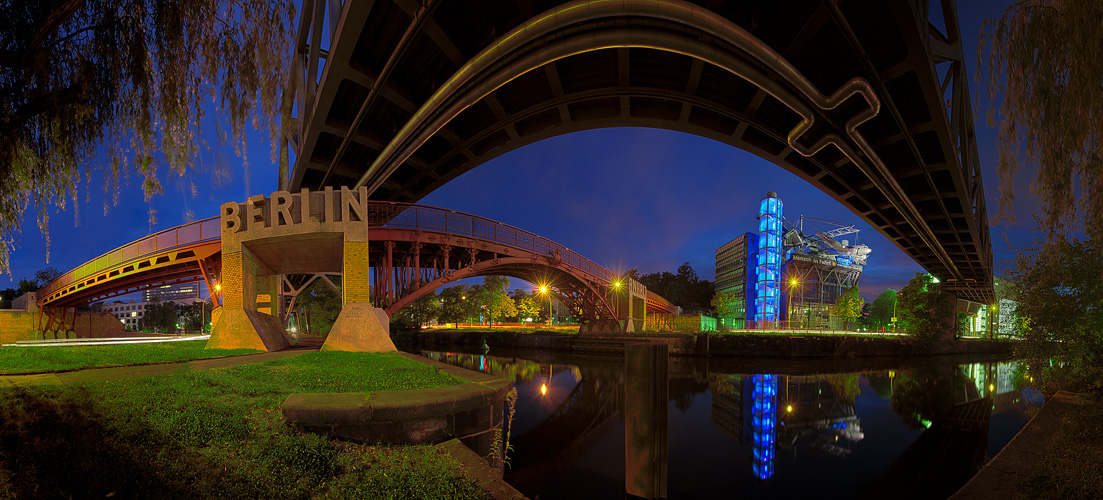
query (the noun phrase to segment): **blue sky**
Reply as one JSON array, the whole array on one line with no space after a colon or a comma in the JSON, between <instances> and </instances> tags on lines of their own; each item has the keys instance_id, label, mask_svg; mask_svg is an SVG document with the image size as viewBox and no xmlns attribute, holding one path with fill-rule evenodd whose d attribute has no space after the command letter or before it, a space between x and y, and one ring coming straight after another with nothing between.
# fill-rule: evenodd
<instances>
[{"instance_id":1,"label":"blue sky","mask_svg":"<svg viewBox=\"0 0 1103 500\"><path fill-rule=\"evenodd\" d=\"M919 267L889 241L827 195L775 165L727 145L683 133L652 129L618 128L575 133L549 139L506 154L472 170L423 199L420 203L476 214L526 229L565 245L616 271L637 267L643 273L673 270L688 260L703 279L713 279L714 249L742 233L756 229L756 203L771 189L785 201L785 216L792 221L803 215L857 224L861 232L847 237L873 249L860 284L867 301L886 288L901 288ZM79 217L70 203L65 211L51 210L49 263L45 257L45 243L34 221L34 209L29 210L12 257L12 282L0 288L15 287L19 279L49 265L66 271L105 252L154 232L185 223L188 210L198 218L216 216L220 203L276 190L277 174L264 133L250 131L247 143L247 169L228 143L202 152L184 179L160 167L164 193L145 203L139 175L133 174L120 191L120 203L104 212L102 178L95 173L86 192L81 191ZM979 109L975 122L996 264L1015 256L998 233L1005 232L1013 246L1022 248L1033 238L1031 213L1038 211L1039 203L1028 187L1033 173L1022 172L1015 181L1017 225L994 224L998 203L996 132L985 124L984 111L988 105L983 82L969 82ZM970 80L975 75L977 38L983 18L997 16L1008 2L959 2L959 14ZM229 178L213 181L215 163L225 164ZM148 209L157 210L157 225L149 226Z\"/></svg>"}]
</instances>

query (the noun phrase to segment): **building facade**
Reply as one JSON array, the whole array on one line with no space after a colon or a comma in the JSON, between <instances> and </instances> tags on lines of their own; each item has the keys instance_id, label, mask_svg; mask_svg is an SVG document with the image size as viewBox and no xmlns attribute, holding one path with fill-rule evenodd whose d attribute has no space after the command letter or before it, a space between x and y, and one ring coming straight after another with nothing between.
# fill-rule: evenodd
<instances>
[{"instance_id":1,"label":"building facade","mask_svg":"<svg viewBox=\"0 0 1103 500\"><path fill-rule=\"evenodd\" d=\"M153 301L154 298L158 298L162 301L196 299L200 299L200 286L199 282L193 282L189 283L182 283L151 288L142 291L142 303Z\"/></svg>"},{"instance_id":2,"label":"building facade","mask_svg":"<svg viewBox=\"0 0 1103 500\"><path fill-rule=\"evenodd\" d=\"M829 329L841 327L841 323L834 320L832 310L839 297L859 282L868 248L863 245L850 246L848 240L836 241L834 236L857 231L851 226L845 226L833 233L818 232L810 236L802 234L803 220L800 228L789 227L783 216L783 203L772 190L760 202L758 218L758 233L746 233L718 248L715 254L715 291L727 303L718 308L718 327L723 330L792 328Z\"/></svg>"},{"instance_id":3,"label":"building facade","mask_svg":"<svg viewBox=\"0 0 1103 500\"><path fill-rule=\"evenodd\" d=\"M758 248L758 235L748 232L718 248L715 254L715 291L730 301L718 317L718 328L723 329L746 329L746 321L753 318L753 311L755 296L755 277ZM748 317L748 310L752 312Z\"/></svg>"}]
</instances>

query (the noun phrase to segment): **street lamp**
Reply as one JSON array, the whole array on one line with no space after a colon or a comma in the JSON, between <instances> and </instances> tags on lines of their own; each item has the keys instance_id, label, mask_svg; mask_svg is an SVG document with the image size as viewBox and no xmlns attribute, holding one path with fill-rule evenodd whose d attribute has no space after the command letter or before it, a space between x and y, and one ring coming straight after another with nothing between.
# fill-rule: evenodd
<instances>
[{"instance_id":1,"label":"street lamp","mask_svg":"<svg viewBox=\"0 0 1103 500\"><path fill-rule=\"evenodd\" d=\"M791 306L793 292L793 288L801 282L796 278L790 279L790 290L788 299L787 315L787 319L789 326L790 330L792 330L792 322L791 315L792 311Z\"/></svg>"},{"instance_id":2,"label":"street lamp","mask_svg":"<svg viewBox=\"0 0 1103 500\"><path fill-rule=\"evenodd\" d=\"M548 294L548 287L545 285L540 285L540 293L545 296L548 300L549 310L549 325L554 324L554 317L552 316L552 312L550 298Z\"/></svg>"}]
</instances>

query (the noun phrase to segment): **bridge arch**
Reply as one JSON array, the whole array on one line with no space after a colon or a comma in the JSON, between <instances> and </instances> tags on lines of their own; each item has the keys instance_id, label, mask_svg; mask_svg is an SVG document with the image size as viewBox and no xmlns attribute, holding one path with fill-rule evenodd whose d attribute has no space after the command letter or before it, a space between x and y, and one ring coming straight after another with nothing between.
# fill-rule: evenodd
<instances>
[{"instance_id":1,"label":"bridge arch","mask_svg":"<svg viewBox=\"0 0 1103 500\"><path fill-rule=\"evenodd\" d=\"M366 185L373 199L412 202L485 161L525 145L568 132L615 126L638 126L671 129L709 138L749 151L796 174L848 207L944 281L982 288L991 281L991 250L967 103L967 84L959 66L942 80L934 65L961 60L945 47L960 47L958 33L928 35L926 15L902 4L862 2L836 7L815 2L727 5L714 10L680 1L555 2L543 13L527 11L522 3L499 0L478 7L432 4L416 12L404 12L399 2L345 7L327 59L312 113L305 117L289 186ZM954 87L949 114L943 100L950 82Z\"/></svg>"}]
</instances>

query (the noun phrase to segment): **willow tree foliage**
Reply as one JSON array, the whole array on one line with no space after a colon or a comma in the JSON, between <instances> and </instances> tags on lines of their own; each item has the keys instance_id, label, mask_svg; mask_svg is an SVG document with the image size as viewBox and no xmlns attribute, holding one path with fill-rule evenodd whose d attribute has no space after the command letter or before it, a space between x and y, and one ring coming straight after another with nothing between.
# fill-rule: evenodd
<instances>
[{"instance_id":1,"label":"willow tree foliage","mask_svg":"<svg viewBox=\"0 0 1103 500\"><path fill-rule=\"evenodd\" d=\"M1032 187L1043 200L1042 222L1052 237L1075 226L1078 210L1082 212L1088 235L1095 241L1103 241L1103 126L1103 28L1103 3L1096 0L1018 0L1006 9L999 18L986 20L983 25L978 48L978 68L986 59L988 95L994 106L988 110L989 125L999 119L998 134L1000 190L999 217L1015 218L1009 206L1014 199L1012 178L1023 165L1036 167L1037 173Z\"/></svg>"},{"instance_id":2,"label":"willow tree foliage","mask_svg":"<svg viewBox=\"0 0 1103 500\"><path fill-rule=\"evenodd\" d=\"M1055 340L1067 347L1075 362L1088 366L1103 367L1103 242L1063 238L1055 241L1038 242L1017 255L1008 277L1015 285L1019 301L1017 311L1026 326L1024 334L1028 340L1046 342Z\"/></svg>"},{"instance_id":3,"label":"willow tree foliage","mask_svg":"<svg viewBox=\"0 0 1103 500\"><path fill-rule=\"evenodd\" d=\"M78 210L82 181L86 204L91 176L101 172L104 178L105 209L118 202L120 182L139 175L146 199L162 191L159 168L183 176L204 144L204 112L214 110L220 115L214 122L220 139L226 138L224 119L238 154L243 156L245 124L266 128L275 138L281 125L275 116L288 76L294 5L288 0L0 0L0 138L0 272L7 271L8 253L27 208L36 207L38 226L48 240L49 207L64 209L68 201Z\"/></svg>"}]
</instances>

